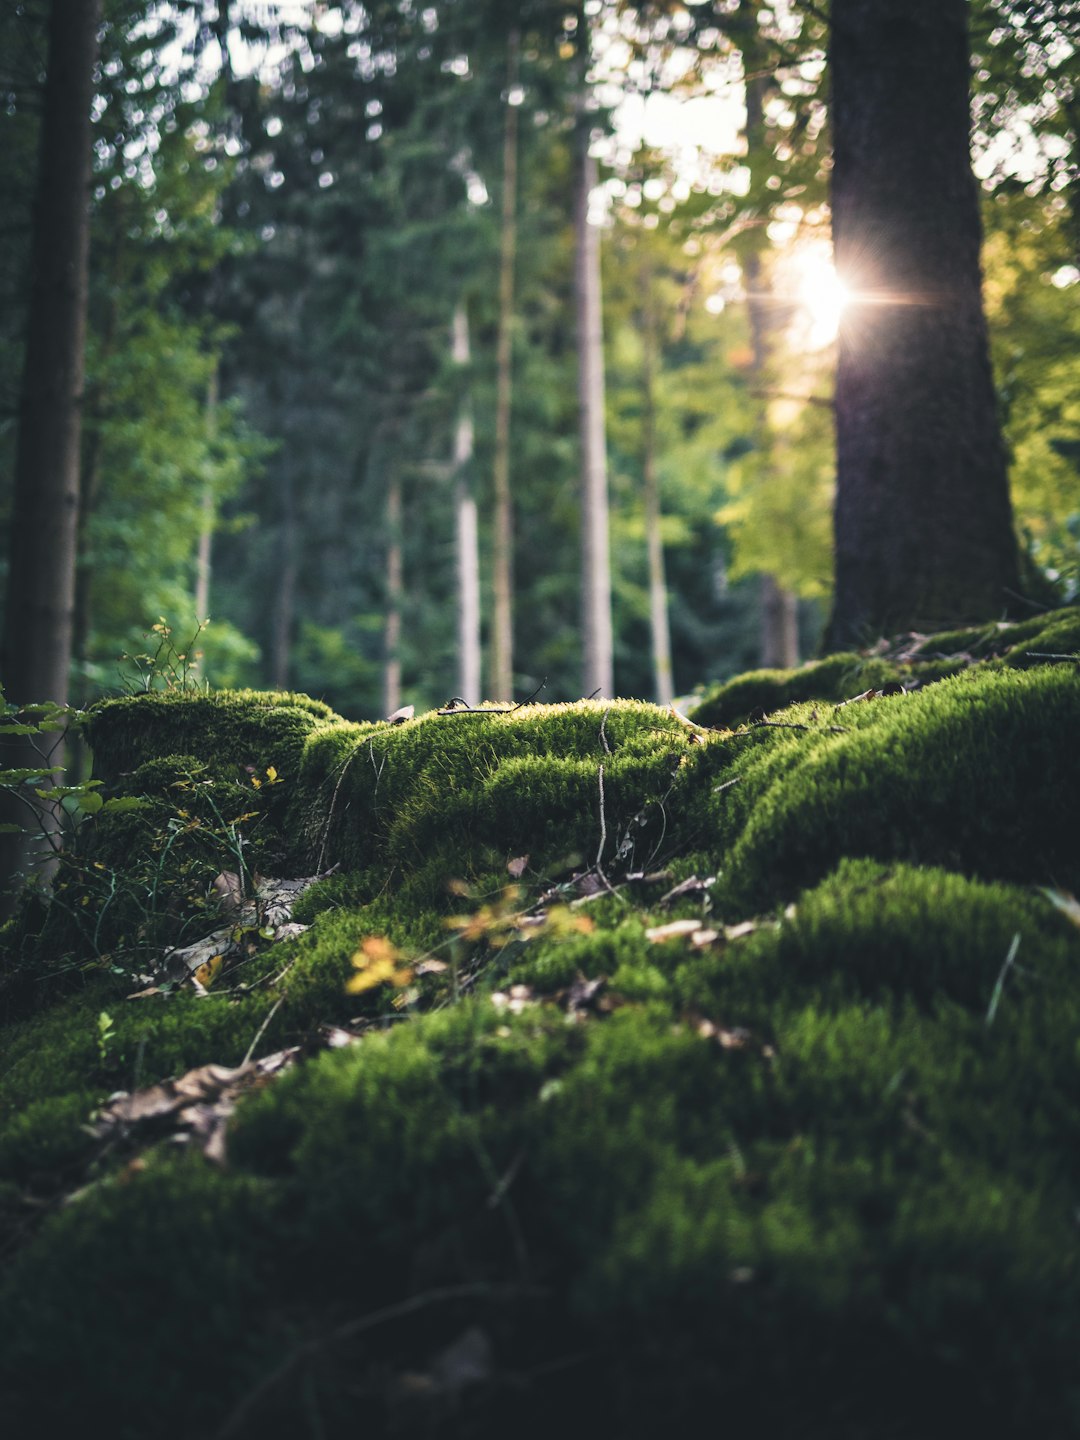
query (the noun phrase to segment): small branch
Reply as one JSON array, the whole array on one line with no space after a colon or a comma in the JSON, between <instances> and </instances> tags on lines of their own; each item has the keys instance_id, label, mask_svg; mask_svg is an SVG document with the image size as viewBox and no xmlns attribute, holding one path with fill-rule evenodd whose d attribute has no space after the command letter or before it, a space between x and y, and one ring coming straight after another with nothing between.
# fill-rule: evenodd
<instances>
[{"instance_id":1,"label":"small branch","mask_svg":"<svg viewBox=\"0 0 1080 1440\"><path fill-rule=\"evenodd\" d=\"M1065 654L1041 652L1024 652L1026 658L1040 659L1050 661L1065 661L1077 664L1080 664L1080 655L1076 654Z\"/></svg>"},{"instance_id":2,"label":"small branch","mask_svg":"<svg viewBox=\"0 0 1080 1440\"><path fill-rule=\"evenodd\" d=\"M247 1065L251 1060L257 1046L277 1013L286 999L287 992L283 992L261 1024L246 1053L241 1063L241 1067Z\"/></svg>"},{"instance_id":3,"label":"small branch","mask_svg":"<svg viewBox=\"0 0 1080 1440\"><path fill-rule=\"evenodd\" d=\"M827 397L811 395L799 395L779 390L764 388L755 388L748 392L752 397L785 400L817 406L831 410L835 410L835 402Z\"/></svg>"},{"instance_id":4,"label":"small branch","mask_svg":"<svg viewBox=\"0 0 1080 1440\"><path fill-rule=\"evenodd\" d=\"M604 749L608 756L612 754L611 748L606 737L606 721L611 712L610 708L605 712L600 729L600 738Z\"/></svg>"},{"instance_id":5,"label":"small branch","mask_svg":"<svg viewBox=\"0 0 1080 1440\"><path fill-rule=\"evenodd\" d=\"M822 732L841 733L849 733L848 727L844 727L832 725L826 726L814 726L792 722L778 722L766 720L752 722L751 729L764 728L780 728L818 733Z\"/></svg>"},{"instance_id":6,"label":"small branch","mask_svg":"<svg viewBox=\"0 0 1080 1440\"><path fill-rule=\"evenodd\" d=\"M1021 939L1021 932L1015 932L1004 963L997 979L984 1022L989 1026L993 1022L1002 996L1007 975L1014 963Z\"/></svg>"}]
</instances>

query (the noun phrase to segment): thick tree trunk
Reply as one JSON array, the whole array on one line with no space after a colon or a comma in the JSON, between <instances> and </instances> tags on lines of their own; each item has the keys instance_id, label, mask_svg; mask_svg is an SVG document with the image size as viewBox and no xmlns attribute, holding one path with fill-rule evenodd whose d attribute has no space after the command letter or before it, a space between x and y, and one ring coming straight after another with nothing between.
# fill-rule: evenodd
<instances>
[{"instance_id":1,"label":"thick tree trunk","mask_svg":"<svg viewBox=\"0 0 1080 1440\"><path fill-rule=\"evenodd\" d=\"M72 646L78 516L80 443L88 274L92 78L97 51L100 0L53 0L49 21L48 54L33 227L33 264L13 491L10 562L0 674L8 699L20 704L49 700L67 704ZM30 855L20 836L5 836L0 851L0 883L25 868ZM34 764L33 758L8 745L2 762L14 766ZM23 821L18 811L0 815L3 821Z\"/></svg>"},{"instance_id":2,"label":"thick tree trunk","mask_svg":"<svg viewBox=\"0 0 1080 1440\"><path fill-rule=\"evenodd\" d=\"M33 232L33 271L14 483L11 556L3 644L3 679L9 698L19 703L48 700L66 703L71 646L79 485L79 457L88 271L92 74L96 56L99 7L97 0L53 0L49 24L49 49Z\"/></svg>"},{"instance_id":3,"label":"thick tree trunk","mask_svg":"<svg viewBox=\"0 0 1080 1440\"><path fill-rule=\"evenodd\" d=\"M469 473L474 454L474 430L470 406L467 399L462 404L456 427L454 451L457 585L457 610L458 694L473 705L481 700L481 649L479 552L477 504L471 489ZM464 304L459 304L454 314L453 357L456 364L466 366L470 358L468 319Z\"/></svg>"},{"instance_id":4,"label":"thick tree trunk","mask_svg":"<svg viewBox=\"0 0 1080 1440\"><path fill-rule=\"evenodd\" d=\"M585 694L612 695L614 685L605 424L605 395L601 306L600 231L588 222L589 197L597 182L597 163L589 153L587 120L583 114L580 123L575 225L576 239L575 269L579 374L579 400L581 427L583 670Z\"/></svg>"},{"instance_id":5,"label":"thick tree trunk","mask_svg":"<svg viewBox=\"0 0 1080 1440\"><path fill-rule=\"evenodd\" d=\"M519 35L515 29L508 38L507 73L507 97L504 121L502 217L501 221L496 413L495 419L492 673L493 694L509 701L513 696L513 617L512 613L513 537L510 479L510 428L512 389L512 341L517 234L516 211L518 136L518 109L511 101L518 70Z\"/></svg>"},{"instance_id":6,"label":"thick tree trunk","mask_svg":"<svg viewBox=\"0 0 1080 1440\"><path fill-rule=\"evenodd\" d=\"M836 593L827 642L835 648L885 633L1000 615L1010 605L1018 586L1018 563L981 299L979 211L969 152L969 68L965 0L833 0L830 54L834 148L832 207L837 270L857 296L841 328L836 394L838 488L835 513Z\"/></svg>"},{"instance_id":7,"label":"thick tree trunk","mask_svg":"<svg viewBox=\"0 0 1080 1440\"><path fill-rule=\"evenodd\" d=\"M674 697L668 602L661 531L661 501L657 463L655 378L657 363L657 334L654 290L651 264L646 257L641 273L643 318L642 408L643 414L642 458L644 502L647 547L650 626L655 698L658 704L669 705Z\"/></svg>"}]
</instances>

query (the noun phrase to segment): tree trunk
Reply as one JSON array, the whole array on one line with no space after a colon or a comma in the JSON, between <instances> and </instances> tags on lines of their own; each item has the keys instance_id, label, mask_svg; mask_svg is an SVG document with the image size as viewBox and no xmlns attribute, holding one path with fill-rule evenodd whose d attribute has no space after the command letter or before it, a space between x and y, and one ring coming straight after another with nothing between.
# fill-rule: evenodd
<instances>
[{"instance_id":1,"label":"tree trunk","mask_svg":"<svg viewBox=\"0 0 1080 1440\"><path fill-rule=\"evenodd\" d=\"M760 665L769 668L791 668L798 664L797 597L773 573L762 573L761 578ZM770 328L776 328L776 312L771 303L760 255L756 250L750 250L744 262L755 389L767 389ZM755 155L766 142L763 102L768 79L760 70L761 62L751 47L744 57L744 64L749 63L753 71L746 83L746 136L749 155ZM764 400L756 419L757 443L762 456L769 452L769 429ZM759 483L768 485L769 477L764 468Z\"/></svg>"},{"instance_id":2,"label":"tree trunk","mask_svg":"<svg viewBox=\"0 0 1080 1440\"><path fill-rule=\"evenodd\" d=\"M210 589L212 558L212 540L215 516L213 489L210 483L205 482L201 498L200 532L198 539L194 599L196 624L201 626L209 617ZM212 447L216 434L219 397L219 369L216 359L208 382L206 408L206 428L208 441Z\"/></svg>"},{"instance_id":3,"label":"tree trunk","mask_svg":"<svg viewBox=\"0 0 1080 1440\"><path fill-rule=\"evenodd\" d=\"M582 502L582 529L583 693L611 696L614 688L606 453L599 227L588 223L589 196L597 182L597 162L589 153L588 117L583 113L579 121L579 143L575 223L575 286L577 317L578 378L581 436Z\"/></svg>"},{"instance_id":4,"label":"tree trunk","mask_svg":"<svg viewBox=\"0 0 1080 1440\"><path fill-rule=\"evenodd\" d=\"M79 485L79 461L88 271L92 74L96 56L99 7L97 0L53 0L50 14L48 62L33 229L33 269L14 481L11 554L3 646L3 678L9 699L22 703L47 700L67 703L71 649Z\"/></svg>"},{"instance_id":5,"label":"tree trunk","mask_svg":"<svg viewBox=\"0 0 1080 1440\"><path fill-rule=\"evenodd\" d=\"M979 210L969 151L969 66L965 0L833 0L830 51L833 137L832 210L837 269L856 297L841 328L836 390L837 488L835 515L836 594L826 643L837 648L897 630L925 629L1002 614L1018 589L1018 563L981 299Z\"/></svg>"},{"instance_id":6,"label":"tree trunk","mask_svg":"<svg viewBox=\"0 0 1080 1440\"><path fill-rule=\"evenodd\" d=\"M384 628L384 713L388 717L401 707L401 661L400 656L403 586L402 521L402 492L400 476L395 469L391 473L387 495L386 605Z\"/></svg>"},{"instance_id":7,"label":"tree trunk","mask_svg":"<svg viewBox=\"0 0 1080 1440\"><path fill-rule=\"evenodd\" d=\"M53 0L49 17L47 66L32 236L33 263L13 491L10 562L0 671L8 699L20 704L49 700L67 704L72 643L79 491L79 463L88 277L92 83L101 0ZM24 869L30 854L19 836L6 836L0 852L0 866L7 875ZM16 746L5 747L3 762L16 766L36 763ZM24 817L3 813L4 821Z\"/></svg>"},{"instance_id":8,"label":"tree trunk","mask_svg":"<svg viewBox=\"0 0 1080 1440\"><path fill-rule=\"evenodd\" d=\"M513 539L510 482L510 427L512 388L512 337L516 248L516 204L518 136L518 109L512 101L512 90L517 81L519 38L517 30L512 30L507 41L507 97L504 120L502 213L501 224L494 471L493 618L492 674L493 694L509 701L513 696L513 626L512 607Z\"/></svg>"},{"instance_id":9,"label":"tree trunk","mask_svg":"<svg viewBox=\"0 0 1080 1440\"><path fill-rule=\"evenodd\" d=\"M271 637L271 683L274 689L287 690L291 682L291 646L294 616L297 569L297 552L296 535L297 521L293 477L287 460L281 471L281 523L278 582L274 595Z\"/></svg>"},{"instance_id":10,"label":"tree trunk","mask_svg":"<svg viewBox=\"0 0 1080 1440\"><path fill-rule=\"evenodd\" d=\"M657 362L657 340L654 291L651 263L646 255L642 268L643 338L642 398L643 421L642 456L645 520L647 546L650 625L655 697L658 704L669 705L674 697L668 604L661 530L661 506L657 466L655 378Z\"/></svg>"},{"instance_id":11,"label":"tree trunk","mask_svg":"<svg viewBox=\"0 0 1080 1440\"><path fill-rule=\"evenodd\" d=\"M762 666L768 668L792 668L799 663L797 598L794 592L779 584L775 576L766 574L761 577L761 604L762 608L760 661Z\"/></svg>"},{"instance_id":12,"label":"tree trunk","mask_svg":"<svg viewBox=\"0 0 1080 1440\"><path fill-rule=\"evenodd\" d=\"M478 521L477 505L468 479L474 451L474 431L470 406L466 399L462 404L456 428L454 451L457 582L458 694L473 705L481 700L481 649ZM456 364L466 366L470 358L468 319L464 304L459 304L454 313L453 357Z\"/></svg>"}]
</instances>

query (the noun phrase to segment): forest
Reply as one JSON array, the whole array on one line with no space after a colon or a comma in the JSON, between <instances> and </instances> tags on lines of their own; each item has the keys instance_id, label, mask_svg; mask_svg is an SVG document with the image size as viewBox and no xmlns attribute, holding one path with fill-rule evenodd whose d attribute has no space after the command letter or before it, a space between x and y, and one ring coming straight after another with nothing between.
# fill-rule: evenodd
<instances>
[{"instance_id":1,"label":"forest","mask_svg":"<svg viewBox=\"0 0 1080 1440\"><path fill-rule=\"evenodd\" d=\"M1080 13L1059 0L1 0L0 57L0 1411L18 1434L194 1438L656 1436L730 1425L782 1440L945 1440L964 1433L1067 1440L1078 1432L1080 901Z\"/></svg>"}]
</instances>

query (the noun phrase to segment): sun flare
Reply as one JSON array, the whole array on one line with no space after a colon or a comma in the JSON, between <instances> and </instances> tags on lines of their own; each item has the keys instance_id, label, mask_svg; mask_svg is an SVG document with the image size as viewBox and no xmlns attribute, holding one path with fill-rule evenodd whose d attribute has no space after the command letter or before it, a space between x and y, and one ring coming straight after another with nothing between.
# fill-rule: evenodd
<instances>
[{"instance_id":1,"label":"sun flare","mask_svg":"<svg viewBox=\"0 0 1080 1440\"><path fill-rule=\"evenodd\" d=\"M808 349L815 350L824 348L836 340L844 311L851 302L853 294L838 276L830 256L817 250L807 250L796 258L795 296L803 316L803 345Z\"/></svg>"}]
</instances>

